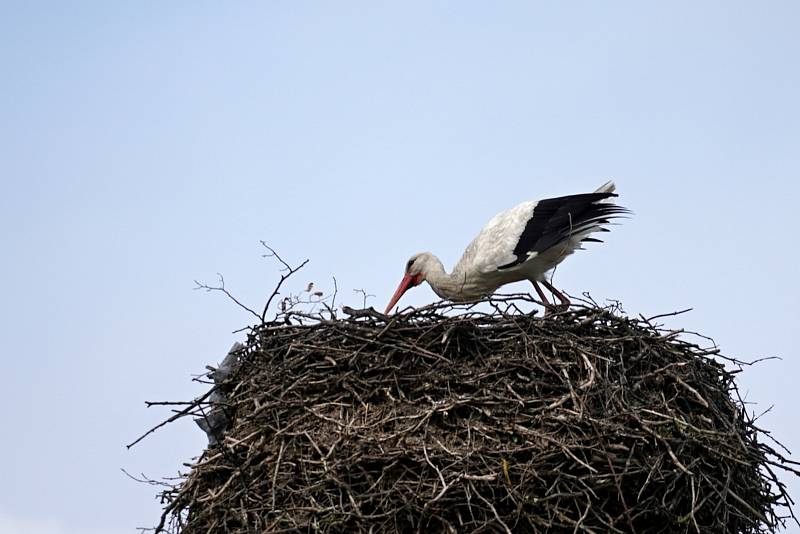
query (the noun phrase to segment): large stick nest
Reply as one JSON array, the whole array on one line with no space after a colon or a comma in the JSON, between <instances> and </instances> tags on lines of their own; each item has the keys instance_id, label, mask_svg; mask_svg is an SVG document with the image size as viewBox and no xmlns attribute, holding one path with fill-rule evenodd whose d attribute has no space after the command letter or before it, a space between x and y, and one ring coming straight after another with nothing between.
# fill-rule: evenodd
<instances>
[{"instance_id":1,"label":"large stick nest","mask_svg":"<svg viewBox=\"0 0 800 534\"><path fill-rule=\"evenodd\" d=\"M435 306L389 317L365 310L348 318L301 324L269 323L253 329L236 370L217 387L227 401L215 403L217 413L223 408L228 428L217 444L209 447L177 486L163 493L166 505L160 528L182 533L329 532L760 532L776 530L791 514L791 502L773 469L798 472L765 441L767 437L744 410L733 380L736 367L713 348L703 348L646 320L622 317L607 309L583 308L544 319L521 313L511 301L496 301L490 314L463 307L459 312ZM210 414L208 405L197 401L194 413Z\"/></svg>"}]
</instances>

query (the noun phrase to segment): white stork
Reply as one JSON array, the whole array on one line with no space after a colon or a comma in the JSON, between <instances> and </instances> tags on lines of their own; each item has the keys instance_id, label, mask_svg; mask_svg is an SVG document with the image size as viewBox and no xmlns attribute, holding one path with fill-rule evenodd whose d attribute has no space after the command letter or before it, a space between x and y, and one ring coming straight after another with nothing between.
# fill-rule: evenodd
<instances>
[{"instance_id":1,"label":"white stork","mask_svg":"<svg viewBox=\"0 0 800 534\"><path fill-rule=\"evenodd\" d=\"M547 312L569 308L570 300L546 280L546 273L575 251L581 249L582 242L602 242L589 236L592 232L609 231L602 225L631 212L609 201L615 196L615 184L609 181L593 193L579 194L522 203L495 216L469 245L451 273L446 272L441 261L433 253L425 252L413 255L406 264L405 274L385 311L387 315L407 290L426 281L439 297L456 302L472 301L492 294L502 285L523 280L531 281ZM540 282L560 301L560 305L550 304L540 286Z\"/></svg>"}]
</instances>

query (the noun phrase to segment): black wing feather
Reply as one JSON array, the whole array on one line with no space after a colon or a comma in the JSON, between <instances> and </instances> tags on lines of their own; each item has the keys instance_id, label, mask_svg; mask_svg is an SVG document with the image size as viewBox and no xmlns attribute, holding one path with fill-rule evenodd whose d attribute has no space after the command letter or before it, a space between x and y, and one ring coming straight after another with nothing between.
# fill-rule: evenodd
<instances>
[{"instance_id":1,"label":"black wing feather","mask_svg":"<svg viewBox=\"0 0 800 534\"><path fill-rule=\"evenodd\" d=\"M517 260L497 268L502 270L513 267L526 261L530 253L535 252L540 253L567 240L574 235L590 229L594 231L608 231L598 225L608 224L609 220L629 213L627 209L612 203L601 201L618 196L613 193L591 193L572 195L542 200L537 203L530 218L513 251ZM587 242L592 238L586 238Z\"/></svg>"}]
</instances>

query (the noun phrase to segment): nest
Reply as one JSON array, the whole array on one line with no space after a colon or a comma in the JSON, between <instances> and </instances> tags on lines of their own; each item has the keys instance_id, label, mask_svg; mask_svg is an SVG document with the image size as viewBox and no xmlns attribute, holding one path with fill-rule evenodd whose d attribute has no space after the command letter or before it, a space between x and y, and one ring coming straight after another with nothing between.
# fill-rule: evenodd
<instances>
[{"instance_id":1,"label":"nest","mask_svg":"<svg viewBox=\"0 0 800 534\"><path fill-rule=\"evenodd\" d=\"M769 446L738 398L729 360L647 320L626 318L609 309L581 308L543 320L519 311L516 300L496 300L488 314L469 307L433 306L390 317L368 310L352 311L348 319L263 324L253 330L238 354L238 364L217 386L216 417L222 412L227 430L214 429L217 444L209 446L182 481L164 492L165 511L158 529L181 533L342 532L773 532L793 516L790 499L775 471L782 468L796 474L792 463ZM210 415L208 399L200 399L180 413Z\"/></svg>"}]
</instances>

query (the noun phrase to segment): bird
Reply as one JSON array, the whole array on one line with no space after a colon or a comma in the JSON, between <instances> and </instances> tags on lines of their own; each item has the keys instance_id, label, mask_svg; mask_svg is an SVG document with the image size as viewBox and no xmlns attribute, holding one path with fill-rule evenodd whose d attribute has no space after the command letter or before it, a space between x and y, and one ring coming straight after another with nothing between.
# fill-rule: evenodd
<instances>
[{"instance_id":1,"label":"bird","mask_svg":"<svg viewBox=\"0 0 800 534\"><path fill-rule=\"evenodd\" d=\"M607 226L612 219L624 218L632 212L611 200L617 196L615 182L609 181L592 192L524 202L493 217L469 244L451 272L447 273L440 259L430 252L415 253L406 263L404 276L383 314L388 314L407 290L426 281L440 298L458 303L478 300L491 295L502 285L524 280L530 280L545 310L546 315L569 309L570 299L547 280L546 275L563 260L588 242L603 242L589 235L598 232L609 232ZM549 302L540 284L549 290L560 304Z\"/></svg>"}]
</instances>

